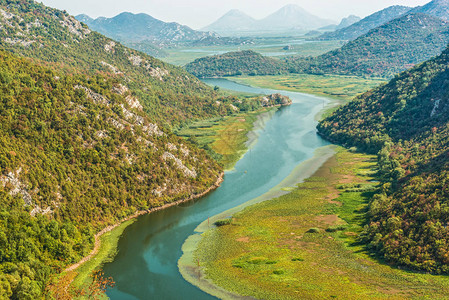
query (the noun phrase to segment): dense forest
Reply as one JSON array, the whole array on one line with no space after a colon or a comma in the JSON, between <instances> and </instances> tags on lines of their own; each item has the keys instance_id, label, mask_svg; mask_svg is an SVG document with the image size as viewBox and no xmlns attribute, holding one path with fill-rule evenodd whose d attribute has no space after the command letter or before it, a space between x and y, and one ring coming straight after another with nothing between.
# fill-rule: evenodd
<instances>
[{"instance_id":1,"label":"dense forest","mask_svg":"<svg viewBox=\"0 0 449 300\"><path fill-rule=\"evenodd\" d=\"M82 75L66 76L0 51L0 66L1 97L0 106L0 193L2 201L0 207L0 275L1 281L0 298L35 299L42 293L50 275L67 265L77 261L91 249L94 234L100 229L138 211L160 206L168 202L202 192L215 183L221 168L202 151L197 149L174 135L161 131L155 124L151 123L141 109L133 107L135 103L120 83L100 76L91 77Z\"/></svg>"},{"instance_id":2,"label":"dense forest","mask_svg":"<svg viewBox=\"0 0 449 300\"><path fill-rule=\"evenodd\" d=\"M382 186L378 194L371 201L369 211L369 222L361 238L372 252L393 263L413 269L436 273L449 274L449 192L448 188L449 168L449 93L449 48L439 56L397 76L388 83L359 97L320 122L318 129L320 134L334 142L348 146L355 146L370 153L378 153L379 173L382 180Z\"/></svg>"},{"instance_id":3,"label":"dense forest","mask_svg":"<svg viewBox=\"0 0 449 300\"><path fill-rule=\"evenodd\" d=\"M290 71L296 73L323 74L334 74L368 76L391 78L396 74L440 54L446 47L449 42L449 23L439 18L423 14L411 14L398 18L372 30L353 41L349 42L341 48L316 57L312 57L305 59L301 57L292 57L287 60L287 65Z\"/></svg>"},{"instance_id":4,"label":"dense forest","mask_svg":"<svg viewBox=\"0 0 449 300\"><path fill-rule=\"evenodd\" d=\"M36 58L49 67L57 70L64 69L68 74L89 72L95 74L99 72L105 75L115 77L132 91L133 96L138 98L148 116L164 127L171 128L182 124L189 120L216 116L220 114L214 107L217 95L213 90L182 69L165 63L150 56L124 46L98 33L94 32L65 12L50 8L31 0L0 0L0 8L3 12L0 16L0 23L3 27L0 31L0 47L23 56ZM227 107L229 113L233 112L232 108Z\"/></svg>"},{"instance_id":5,"label":"dense forest","mask_svg":"<svg viewBox=\"0 0 449 300\"><path fill-rule=\"evenodd\" d=\"M258 75L275 75L285 73L286 70L282 62L277 59L266 57L251 50L244 50L246 51L231 52L221 55L209 56L197 59L186 66L186 70L197 77L221 77L228 76L249 75L253 76Z\"/></svg>"}]
</instances>

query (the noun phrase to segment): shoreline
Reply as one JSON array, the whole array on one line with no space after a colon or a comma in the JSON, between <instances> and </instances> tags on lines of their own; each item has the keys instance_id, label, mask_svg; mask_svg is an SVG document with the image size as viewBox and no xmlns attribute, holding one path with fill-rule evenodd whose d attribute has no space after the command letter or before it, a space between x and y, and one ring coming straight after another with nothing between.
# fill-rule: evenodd
<instances>
[{"instance_id":1,"label":"shoreline","mask_svg":"<svg viewBox=\"0 0 449 300\"><path fill-rule=\"evenodd\" d=\"M154 212L160 211L168 208L174 206L191 201L201 198L205 196L219 187L224 180L225 173L221 172L218 177L215 183L207 189L200 194L192 195L190 197L173 202L165 204L163 206L152 208L147 210L139 211L130 216L127 217L112 225L106 227L94 235L94 239L95 237L94 247L90 253L79 261L78 262L67 267L59 275L63 277L67 274L76 270L87 262L94 258L98 253L101 248L101 237L117 228L124 223L132 220L144 215L150 214ZM69 290L68 289L78 274L73 277L71 281L66 284L65 290Z\"/></svg>"},{"instance_id":2,"label":"shoreline","mask_svg":"<svg viewBox=\"0 0 449 300\"><path fill-rule=\"evenodd\" d=\"M209 220L205 220L195 229L194 233L187 238L182 247L183 254L178 261L178 269L184 279L191 284L197 287L203 291L213 296L223 299L254 299L250 297L246 297L230 292L215 284L209 279L205 277L204 269L195 262L194 252L196 251L204 233L215 228L208 225L222 219L226 219L252 205L270 200L290 193L290 189L310 177L332 157L336 154L335 148L339 146L333 145L328 145L315 150L313 157L301 163L283 180L276 186L266 193L245 203L209 218Z\"/></svg>"},{"instance_id":3,"label":"shoreline","mask_svg":"<svg viewBox=\"0 0 449 300\"><path fill-rule=\"evenodd\" d=\"M195 260L194 254L202 238L202 234L213 229L209 224L221 219L229 218L233 215L249 206L276 198L286 194L290 193L290 189L310 177L332 157L336 154L336 145L330 145L321 147L316 149L313 156L296 166L291 173L276 186L266 193L256 198L231 209L216 215L204 221L194 229L194 233L187 238L182 247L182 255L178 262L178 269L184 279L188 282L210 295L224 299L254 299L252 298L239 295L226 290L218 285L214 284L212 280L205 278L204 270ZM297 93L310 95L328 100L325 106L315 113L315 120L316 120L335 107L341 104L341 100L333 98L328 98L323 95L312 94L296 91ZM231 82L242 83L230 80Z\"/></svg>"}]
</instances>

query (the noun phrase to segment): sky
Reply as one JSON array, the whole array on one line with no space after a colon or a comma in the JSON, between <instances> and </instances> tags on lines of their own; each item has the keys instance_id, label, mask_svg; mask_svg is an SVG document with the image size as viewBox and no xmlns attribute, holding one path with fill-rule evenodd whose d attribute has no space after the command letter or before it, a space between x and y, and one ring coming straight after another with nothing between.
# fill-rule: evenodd
<instances>
[{"instance_id":1,"label":"sky","mask_svg":"<svg viewBox=\"0 0 449 300\"><path fill-rule=\"evenodd\" d=\"M339 22L342 18L352 14L363 17L392 5L399 5L416 6L425 4L431 0L311 0L189 0L92 0L41 0L45 5L68 11L71 15L86 14L94 18L101 16L112 17L124 11L136 13L146 13L165 22L177 22L198 29L210 24L232 9L238 9L257 19L261 19L288 4L296 4L302 7L314 15Z\"/></svg>"}]
</instances>

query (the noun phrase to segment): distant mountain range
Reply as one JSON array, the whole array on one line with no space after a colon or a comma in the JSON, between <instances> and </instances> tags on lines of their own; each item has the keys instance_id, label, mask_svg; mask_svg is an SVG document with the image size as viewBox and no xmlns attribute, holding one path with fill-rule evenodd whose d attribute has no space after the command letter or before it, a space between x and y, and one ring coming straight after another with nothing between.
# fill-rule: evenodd
<instances>
[{"instance_id":1,"label":"distant mountain range","mask_svg":"<svg viewBox=\"0 0 449 300\"><path fill-rule=\"evenodd\" d=\"M332 21L320 18L311 14L302 8L293 4L289 4L263 19L257 20L238 10L232 10L213 23L203 28L204 31L213 31L223 35L236 35L266 32L304 31L315 29L336 23Z\"/></svg>"},{"instance_id":2,"label":"distant mountain range","mask_svg":"<svg viewBox=\"0 0 449 300\"><path fill-rule=\"evenodd\" d=\"M213 32L207 32L194 30L189 27L173 22L170 23L164 22L144 13L136 14L125 12L111 18L101 17L94 19L84 14L76 16L77 20L86 24L92 29L121 42L128 46L156 57L162 57L166 54L163 49L167 46L183 44L206 45L240 45L252 42L247 39L243 40L239 39L223 38Z\"/></svg>"},{"instance_id":3,"label":"distant mountain range","mask_svg":"<svg viewBox=\"0 0 449 300\"><path fill-rule=\"evenodd\" d=\"M370 30L382 25L410 11L411 9L410 7L402 6L391 6L373 14L368 16L357 22L347 27L342 28L333 32L326 33L321 36L320 35L320 39L327 40L353 40L360 36L369 32Z\"/></svg>"},{"instance_id":4,"label":"distant mountain range","mask_svg":"<svg viewBox=\"0 0 449 300\"><path fill-rule=\"evenodd\" d=\"M96 19L93 19L86 15L79 15L75 18L84 23L94 30L106 35L111 38L121 41L132 42L140 42L144 40L158 42L176 42L195 41L207 37L213 37L218 38L219 36L212 32L205 32L193 30L189 27L174 22L168 23L164 22L144 13L136 14L124 12L112 18L101 17Z\"/></svg>"}]
</instances>

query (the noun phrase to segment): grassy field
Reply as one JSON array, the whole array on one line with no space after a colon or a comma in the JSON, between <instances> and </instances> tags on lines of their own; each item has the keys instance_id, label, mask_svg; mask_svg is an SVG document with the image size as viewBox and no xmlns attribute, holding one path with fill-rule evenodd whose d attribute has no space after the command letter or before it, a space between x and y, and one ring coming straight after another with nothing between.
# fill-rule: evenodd
<instances>
[{"instance_id":1,"label":"grassy field","mask_svg":"<svg viewBox=\"0 0 449 300\"><path fill-rule=\"evenodd\" d=\"M357 235L361 232L366 221L365 216L369 200L376 186L373 176L376 170L375 157L354 153L340 149L336 155L325 163L312 177L292 190L290 194L249 207L234 216L229 225L224 225L210 230L205 233L195 254L207 277L226 290L245 296L250 296L260 299L443 299L448 299L449 291L449 278L442 276L414 273L394 268L375 259L357 241Z\"/></svg>"},{"instance_id":2,"label":"grassy field","mask_svg":"<svg viewBox=\"0 0 449 300\"><path fill-rule=\"evenodd\" d=\"M288 91L300 92L333 98L340 100L350 100L357 96L385 82L385 81L378 79L366 79L358 77L347 76L327 75L290 74L292 75L267 76L239 77L226 78L239 83L255 86L262 86L266 88L287 90Z\"/></svg>"},{"instance_id":3,"label":"grassy field","mask_svg":"<svg viewBox=\"0 0 449 300\"><path fill-rule=\"evenodd\" d=\"M210 55L222 54L228 52L247 50L253 50L267 56L276 57L281 57L289 55L316 56L341 47L342 42L338 41L329 41L299 42L301 39L289 37L280 37L276 38L254 38L255 44L249 45L223 46L204 46L196 47L164 49L169 55L160 59L172 64L182 66L199 58ZM287 45L291 45L291 49L287 50L282 49Z\"/></svg>"},{"instance_id":4,"label":"grassy field","mask_svg":"<svg viewBox=\"0 0 449 300\"><path fill-rule=\"evenodd\" d=\"M185 138L190 139L201 147L205 149L218 161L224 165L225 170L231 169L235 164L247 150L248 132L252 130L254 123L259 117L262 114L275 111L278 108L270 108L268 109L262 109L256 112L245 113L226 117L199 121L177 131L176 134Z\"/></svg>"}]
</instances>

